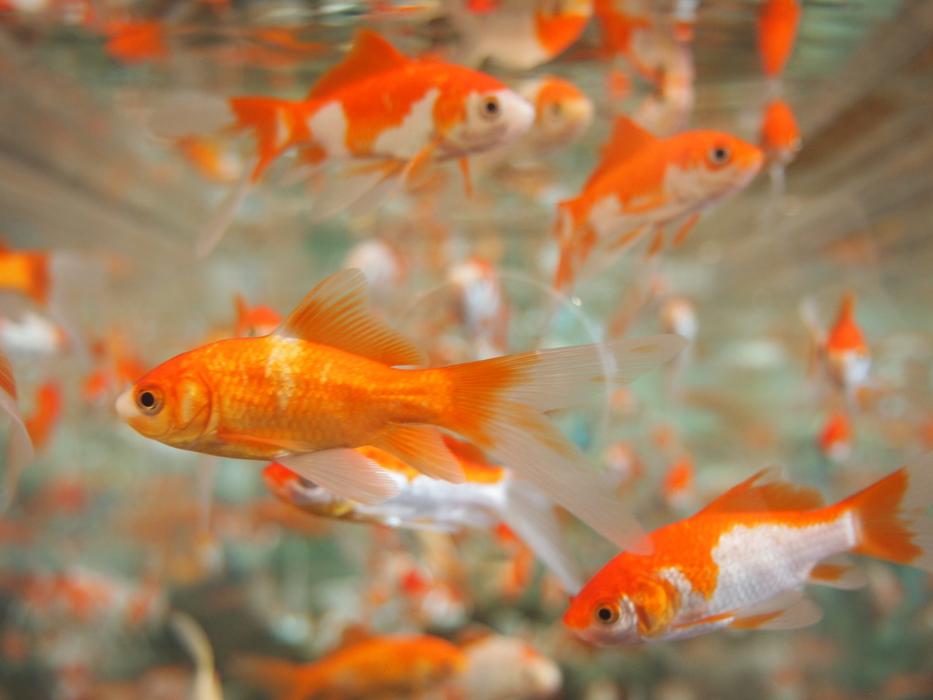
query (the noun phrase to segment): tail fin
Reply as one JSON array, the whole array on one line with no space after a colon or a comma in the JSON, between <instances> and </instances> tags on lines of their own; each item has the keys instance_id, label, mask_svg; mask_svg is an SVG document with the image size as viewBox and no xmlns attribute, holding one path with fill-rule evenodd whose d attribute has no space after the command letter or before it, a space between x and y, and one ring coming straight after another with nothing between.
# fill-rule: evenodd
<instances>
[{"instance_id":1,"label":"tail fin","mask_svg":"<svg viewBox=\"0 0 933 700\"><path fill-rule=\"evenodd\" d=\"M236 678L278 700L302 700L313 695L320 685L317 671L313 665L303 665L268 657L249 655L242 655L234 659L231 671Z\"/></svg>"},{"instance_id":2,"label":"tail fin","mask_svg":"<svg viewBox=\"0 0 933 700\"><path fill-rule=\"evenodd\" d=\"M899 469L858 493L841 502L838 507L853 510L859 523L859 542L853 552L897 563L910 565L933 572L933 519L922 512L933 505L933 453L910 465Z\"/></svg>"},{"instance_id":3,"label":"tail fin","mask_svg":"<svg viewBox=\"0 0 933 700\"><path fill-rule=\"evenodd\" d=\"M529 483L510 478L505 485L505 497L500 515L502 521L532 549L537 557L559 581L568 594L574 595L581 589L583 581L573 554L569 550L555 514L553 503Z\"/></svg>"},{"instance_id":4,"label":"tail fin","mask_svg":"<svg viewBox=\"0 0 933 700\"><path fill-rule=\"evenodd\" d=\"M275 98L255 97L238 97L230 99L230 107L236 118L235 128L252 130L257 141L258 161L252 173L252 182L257 181L270 164L290 146L295 142L294 128L297 121L294 114L297 103Z\"/></svg>"},{"instance_id":5,"label":"tail fin","mask_svg":"<svg viewBox=\"0 0 933 700\"><path fill-rule=\"evenodd\" d=\"M585 458L545 416L544 412L574 405L594 391L605 378L625 382L668 361L682 349L685 341L678 336L668 335L640 339L528 352L444 368L451 384L451 406L439 421L442 426L462 435L523 478L532 482L548 496L619 546L628 547L641 541L641 530L616 497L607 493L597 474L584 466Z\"/></svg>"}]
</instances>

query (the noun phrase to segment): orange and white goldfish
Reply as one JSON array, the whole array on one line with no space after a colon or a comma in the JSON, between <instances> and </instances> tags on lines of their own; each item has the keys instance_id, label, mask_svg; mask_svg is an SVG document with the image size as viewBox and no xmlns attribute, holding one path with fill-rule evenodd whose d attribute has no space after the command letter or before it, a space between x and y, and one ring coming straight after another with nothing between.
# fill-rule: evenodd
<instances>
[{"instance_id":1,"label":"orange and white goldfish","mask_svg":"<svg viewBox=\"0 0 933 700\"><path fill-rule=\"evenodd\" d=\"M34 448L39 451L48 445L62 411L62 392L60 384L55 381L49 381L41 385L36 393L35 408L33 413L24 420L25 424Z\"/></svg>"},{"instance_id":2,"label":"orange and white goldfish","mask_svg":"<svg viewBox=\"0 0 933 700\"><path fill-rule=\"evenodd\" d=\"M187 161L191 163L200 174L214 182L229 184L239 181L243 176L248 166L245 159L235 147L233 142L228 138L224 138L214 135L186 135L175 139L175 145Z\"/></svg>"},{"instance_id":3,"label":"orange and white goldfish","mask_svg":"<svg viewBox=\"0 0 933 700\"><path fill-rule=\"evenodd\" d=\"M360 269L366 278L372 292L375 297L382 299L389 297L401 284L407 271L407 266L400 250L388 242L377 238L370 238L355 245L348 253L344 261L344 267Z\"/></svg>"},{"instance_id":4,"label":"orange and white goldfish","mask_svg":"<svg viewBox=\"0 0 933 700\"><path fill-rule=\"evenodd\" d=\"M831 461L836 463L845 462L852 453L852 428L846 412L837 411L829 416L820 433L818 443L821 452Z\"/></svg>"},{"instance_id":5,"label":"orange and white goldfish","mask_svg":"<svg viewBox=\"0 0 933 700\"><path fill-rule=\"evenodd\" d=\"M460 33L462 42L460 61L468 65L478 65L487 58L503 68L515 70L526 70L553 59L577 40L583 32L592 13L592 0L498 0L485 11L476 11L468 0L446 0L443 6L455 29Z\"/></svg>"},{"instance_id":6,"label":"orange and white goldfish","mask_svg":"<svg viewBox=\"0 0 933 700\"><path fill-rule=\"evenodd\" d=\"M790 629L814 623L820 618L820 610L800 593L807 582L849 589L862 583L857 570L837 556L850 552L933 571L933 520L921 514L933 501L933 457L900 469L837 504L824 506L819 492L781 480L776 469L763 470L728 491L691 517L656 530L649 535L650 554L623 552L603 567L572 601L564 617L565 625L582 638L597 644L628 644L690 637L726 627L745 629Z\"/></svg>"},{"instance_id":7,"label":"orange and white goldfish","mask_svg":"<svg viewBox=\"0 0 933 700\"><path fill-rule=\"evenodd\" d=\"M237 294L234 299L236 314L236 319L233 333L235 337L254 337L267 335L275 330L283 322L280 314L269 306L261 305L250 307L243 296Z\"/></svg>"},{"instance_id":8,"label":"orange and white goldfish","mask_svg":"<svg viewBox=\"0 0 933 700\"><path fill-rule=\"evenodd\" d=\"M799 126L792 110L785 100L775 99L768 102L765 107L760 134L760 145L770 163L785 166L791 162L801 147L801 135Z\"/></svg>"},{"instance_id":9,"label":"orange and white goldfish","mask_svg":"<svg viewBox=\"0 0 933 700\"><path fill-rule=\"evenodd\" d=\"M573 556L564 545L564 539L551 502L529 483L518 480L507 469L486 463L481 453L470 445L445 435L443 439L445 445L460 463L465 477L464 483L456 484L428 477L380 450L369 447L358 448L358 452L387 471L398 484L399 494L379 504L364 504L336 496L280 464L272 463L263 470L263 477L268 487L279 499L315 515L359 522L382 524L393 527L457 532L465 528L493 531L502 522L527 543L569 593L579 589L581 582Z\"/></svg>"},{"instance_id":10,"label":"orange and white goldfish","mask_svg":"<svg viewBox=\"0 0 933 700\"><path fill-rule=\"evenodd\" d=\"M51 282L50 257L47 252L37 251L12 250L0 243L0 292L13 292L18 293L30 299L41 307L45 307L49 301Z\"/></svg>"},{"instance_id":11,"label":"orange and white goldfish","mask_svg":"<svg viewBox=\"0 0 933 700\"><path fill-rule=\"evenodd\" d=\"M842 298L836 319L828 331L824 331L820 326L813 308L808 299L803 303L801 313L810 333L818 357L826 373L835 386L843 390L848 398L853 398L857 390L867 382L871 367L871 354L864 335L855 318L855 295L851 292L846 292Z\"/></svg>"},{"instance_id":12,"label":"orange and white goldfish","mask_svg":"<svg viewBox=\"0 0 933 700\"><path fill-rule=\"evenodd\" d=\"M572 286L587 263L596 257L603 265L647 232L656 234L650 248L655 251L663 245L665 227L679 224L673 243L679 245L705 209L746 186L762 166L763 156L756 146L723 132L715 131L690 131L661 139L655 137L624 116L616 120L612 134L602 153L602 159L578 196L559 204L557 229L561 252L554 282L555 289L565 290Z\"/></svg>"},{"instance_id":13,"label":"orange and white goldfish","mask_svg":"<svg viewBox=\"0 0 933 700\"><path fill-rule=\"evenodd\" d=\"M467 661L462 649L442 638L426 635L370 637L336 650L309 664L300 665L276 659L256 656L241 657L234 663L234 674L278 700L299 700L318 697L339 697L346 700L388 696L413 697L441 687L462 671Z\"/></svg>"},{"instance_id":14,"label":"orange and white goldfish","mask_svg":"<svg viewBox=\"0 0 933 700\"><path fill-rule=\"evenodd\" d=\"M11 353L22 353L36 355L53 355L64 351L69 345L69 337L65 330L59 325L38 314L28 311L18 319L0 317L0 346Z\"/></svg>"},{"instance_id":15,"label":"orange and white goldfish","mask_svg":"<svg viewBox=\"0 0 933 700\"><path fill-rule=\"evenodd\" d=\"M562 674L559 665L523 640L499 635L489 635L483 638L465 645L463 649L467 658L465 671L453 682L454 696L471 700L528 700L551 697L561 688Z\"/></svg>"},{"instance_id":16,"label":"orange and white goldfish","mask_svg":"<svg viewBox=\"0 0 933 700\"><path fill-rule=\"evenodd\" d=\"M798 0L765 0L760 10L758 26L758 47L765 75L769 78L775 78L782 73L793 50L800 18L801 8Z\"/></svg>"},{"instance_id":17,"label":"orange and white goldfish","mask_svg":"<svg viewBox=\"0 0 933 700\"><path fill-rule=\"evenodd\" d=\"M11 365L7 357L0 351L0 412L7 414L10 426L7 437L7 444L5 458L5 473L3 483L3 492L0 498L0 510L6 509L15 495L21 473L34 457L34 450L28 429L17 404L17 388Z\"/></svg>"},{"instance_id":18,"label":"orange and white goldfish","mask_svg":"<svg viewBox=\"0 0 933 700\"><path fill-rule=\"evenodd\" d=\"M285 152L297 149L301 163L315 170L330 164L356 161L358 165L326 180L315 199L312 214L319 221L349 207L382 184L399 177L407 181L431 162L458 159L469 189L468 156L508 143L527 131L534 119L533 107L497 79L471 69L434 60L408 58L372 30L360 30L348 57L322 76L302 101L250 96L231 98L230 106L236 121L232 129L253 132L258 143L258 159L251 178L254 182ZM217 241L224 230L208 227L198 249L206 253ZM234 195L229 206L239 203Z\"/></svg>"},{"instance_id":19,"label":"orange and white goldfish","mask_svg":"<svg viewBox=\"0 0 933 700\"><path fill-rule=\"evenodd\" d=\"M533 125L521 140L537 153L545 152L563 147L579 138L592 122L594 111L592 100L574 84L564 79L554 76L543 76L522 83L517 86L517 92L535 107L535 117Z\"/></svg>"},{"instance_id":20,"label":"orange and white goldfish","mask_svg":"<svg viewBox=\"0 0 933 700\"><path fill-rule=\"evenodd\" d=\"M352 448L367 445L380 448L427 475L459 483L466 480L461 466L443 443L440 428L459 434L612 540L627 540L638 527L614 498L608 498L576 449L542 413L577 402L607 375L625 381L674 357L684 342L674 335L529 352L471 363L427 369L399 369L423 364L424 358L415 346L368 312L366 278L356 269L332 274L313 289L274 334L258 338L234 338L211 343L174 357L139 378L116 402L117 413L141 435L178 448L228 457L280 462L337 495L370 505L398 495L399 485L388 472Z\"/></svg>"}]
</instances>

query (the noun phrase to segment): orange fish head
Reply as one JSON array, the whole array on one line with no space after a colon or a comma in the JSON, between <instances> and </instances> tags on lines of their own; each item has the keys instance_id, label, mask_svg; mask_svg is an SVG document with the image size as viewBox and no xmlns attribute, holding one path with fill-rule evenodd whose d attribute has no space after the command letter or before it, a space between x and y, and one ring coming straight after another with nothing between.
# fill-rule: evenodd
<instances>
[{"instance_id":1,"label":"orange fish head","mask_svg":"<svg viewBox=\"0 0 933 700\"><path fill-rule=\"evenodd\" d=\"M207 431L211 417L212 395L209 387L194 371L186 370L181 357L169 361L149 372L136 382L117 399L115 407L117 412L124 421L143 436L180 448L186 448L196 443Z\"/></svg>"},{"instance_id":2,"label":"orange fish head","mask_svg":"<svg viewBox=\"0 0 933 700\"><path fill-rule=\"evenodd\" d=\"M525 99L498 81L485 75L464 69L453 70L447 84L435 107L435 123L441 136L440 151L446 157L457 157L485 151L510 143L528 131L534 121L534 107Z\"/></svg>"},{"instance_id":3,"label":"orange fish head","mask_svg":"<svg viewBox=\"0 0 933 700\"><path fill-rule=\"evenodd\" d=\"M519 88L519 93L535 106L535 121L532 135L535 147L545 150L560 147L574 141L591 125L594 110L592 101L574 85L565 80L554 77L547 77L542 79L530 81Z\"/></svg>"},{"instance_id":4,"label":"orange fish head","mask_svg":"<svg viewBox=\"0 0 933 700\"><path fill-rule=\"evenodd\" d=\"M614 594L607 592L595 595L588 584L578 595L573 598L563 618L564 625L580 638L590 643L603 646L640 643L638 617L634 603L627 595Z\"/></svg>"},{"instance_id":5,"label":"orange fish head","mask_svg":"<svg viewBox=\"0 0 933 700\"><path fill-rule=\"evenodd\" d=\"M707 199L726 196L746 186L761 169L764 161L764 155L761 149L755 145L726 133L717 131L695 131L682 134L670 142L680 152L673 155L673 161L685 175L685 188L695 193L698 187L705 191Z\"/></svg>"}]
</instances>

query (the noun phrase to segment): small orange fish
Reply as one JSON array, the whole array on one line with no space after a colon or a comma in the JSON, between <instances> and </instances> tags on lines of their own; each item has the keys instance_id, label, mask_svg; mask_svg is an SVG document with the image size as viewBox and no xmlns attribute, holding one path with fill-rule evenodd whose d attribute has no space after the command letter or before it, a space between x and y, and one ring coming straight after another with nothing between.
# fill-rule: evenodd
<instances>
[{"instance_id":1,"label":"small orange fish","mask_svg":"<svg viewBox=\"0 0 933 700\"><path fill-rule=\"evenodd\" d=\"M234 328L234 337L254 337L267 335L273 332L283 321L280 314L269 306L261 305L250 307L242 296L238 294L234 299L236 311L236 320Z\"/></svg>"},{"instance_id":2,"label":"small orange fish","mask_svg":"<svg viewBox=\"0 0 933 700\"><path fill-rule=\"evenodd\" d=\"M833 462L843 462L850 456L852 448L852 429L847 414L843 412L834 412L827 420L819 436L818 443L821 452Z\"/></svg>"},{"instance_id":3,"label":"small orange fish","mask_svg":"<svg viewBox=\"0 0 933 700\"><path fill-rule=\"evenodd\" d=\"M527 81L518 86L517 92L535 107L535 119L532 127L523 141L530 141L530 146L537 152L547 151L562 147L574 141L588 128L592 121L594 110L593 104L589 97L576 86L568 81L554 76L546 76Z\"/></svg>"},{"instance_id":4,"label":"small orange fish","mask_svg":"<svg viewBox=\"0 0 933 700\"><path fill-rule=\"evenodd\" d=\"M687 454L683 454L672 462L664 476L662 491L665 500L672 508L682 508L690 497L693 489L695 469L692 458Z\"/></svg>"},{"instance_id":5,"label":"small orange fish","mask_svg":"<svg viewBox=\"0 0 933 700\"><path fill-rule=\"evenodd\" d=\"M597 258L602 266L649 231L656 234L650 248L655 251L663 245L665 227L675 224L680 225L672 243L681 244L704 210L714 203L744 188L761 168L763 155L757 147L721 131L690 131L665 138L657 138L624 116L616 120L612 135L602 152L602 158L578 197L559 203L557 229L561 254L554 282L555 289L567 291L578 277L585 264Z\"/></svg>"},{"instance_id":6,"label":"small orange fish","mask_svg":"<svg viewBox=\"0 0 933 700\"><path fill-rule=\"evenodd\" d=\"M487 58L506 69L525 70L549 61L564 51L579 38L586 26L592 13L592 0L500 0L477 11L470 0L445 0L444 7L450 20L462 38L462 53L458 60L468 65L478 65Z\"/></svg>"},{"instance_id":7,"label":"small orange fish","mask_svg":"<svg viewBox=\"0 0 933 700\"><path fill-rule=\"evenodd\" d=\"M108 22L104 29L106 35L105 50L109 55L125 64L135 64L162 58L168 55L167 35L164 23L159 20L140 19L142 20L121 20Z\"/></svg>"},{"instance_id":8,"label":"small orange fish","mask_svg":"<svg viewBox=\"0 0 933 700\"><path fill-rule=\"evenodd\" d=\"M801 13L799 0L765 0L760 11L758 27L758 47L765 75L770 78L777 77L782 73L793 50Z\"/></svg>"},{"instance_id":9,"label":"small orange fish","mask_svg":"<svg viewBox=\"0 0 933 700\"><path fill-rule=\"evenodd\" d=\"M825 361L831 378L840 386L848 391L854 391L867 380L871 365L871 356L863 334L855 319L855 295L848 291L842 299L836 320L827 334L823 348Z\"/></svg>"},{"instance_id":10,"label":"small orange fish","mask_svg":"<svg viewBox=\"0 0 933 700\"><path fill-rule=\"evenodd\" d=\"M48 445L56 424L60 416L62 408L62 393L60 385L54 381L49 381L40 386L36 396L36 407L34 413L25 420L25 424L35 449L40 450Z\"/></svg>"},{"instance_id":11,"label":"small orange fish","mask_svg":"<svg viewBox=\"0 0 933 700\"><path fill-rule=\"evenodd\" d=\"M14 498L21 473L34 457L34 448L26 425L17 405L17 389L11 365L6 355L0 352L0 413L5 413L10 420L10 428L7 438L3 492L0 498L0 510L5 509Z\"/></svg>"},{"instance_id":12,"label":"small orange fish","mask_svg":"<svg viewBox=\"0 0 933 700\"><path fill-rule=\"evenodd\" d=\"M613 357L612 375L625 380L671 359L683 346L682 338L667 336L530 352L465 364L427 369L399 369L423 364L423 356L410 342L368 313L366 280L357 269L335 273L316 286L275 333L263 337L225 339L181 354L143 375L115 403L119 415L141 435L183 449L235 458L278 461L334 494L370 505L398 495L400 486L387 471L352 448L369 445L383 450L429 476L455 482L464 482L463 468L443 442L439 428L459 434L611 539L629 540L637 525L586 468L579 452L542 413L572 404L588 394L605 375L604 357Z\"/></svg>"},{"instance_id":13,"label":"small orange fish","mask_svg":"<svg viewBox=\"0 0 933 700\"><path fill-rule=\"evenodd\" d=\"M51 281L49 253L34 251L11 250L4 245L0 243L0 292L7 291L19 293L27 297L40 306L46 306L49 300Z\"/></svg>"},{"instance_id":14,"label":"small orange fish","mask_svg":"<svg viewBox=\"0 0 933 700\"><path fill-rule=\"evenodd\" d=\"M800 130L793 112L790 107L784 100L776 99L771 101L766 105L760 133L760 144L770 162L785 166L791 162L801 147L801 137Z\"/></svg>"},{"instance_id":15,"label":"small orange fish","mask_svg":"<svg viewBox=\"0 0 933 700\"><path fill-rule=\"evenodd\" d=\"M524 698L551 698L559 691L562 683L562 674L558 664L521 639L496 635L490 635L464 645L467 662L465 669L454 682L454 697L466 700L502 700Z\"/></svg>"},{"instance_id":16,"label":"small orange fish","mask_svg":"<svg viewBox=\"0 0 933 700\"><path fill-rule=\"evenodd\" d=\"M233 144L230 140L214 136L184 136L176 140L176 145L182 154L197 170L202 175L213 182L224 183L233 183L239 180L246 170L246 164L235 149Z\"/></svg>"},{"instance_id":17,"label":"small orange fish","mask_svg":"<svg viewBox=\"0 0 933 700\"><path fill-rule=\"evenodd\" d=\"M862 583L851 564L837 557L850 552L933 571L933 520L921 514L933 501L933 456L914 464L897 470L867 488L834 505L825 506L818 492L780 480L775 470L763 470L725 493L694 516L661 528L649 535L650 554L623 552L603 567L572 601L564 617L565 625L585 640L600 644L629 644L689 637L724 628L789 629L815 623L821 616L818 608L799 594L807 582L849 589Z\"/></svg>"},{"instance_id":18,"label":"small orange fish","mask_svg":"<svg viewBox=\"0 0 933 700\"><path fill-rule=\"evenodd\" d=\"M438 688L460 673L466 665L466 657L458 647L442 638L425 635L371 637L336 650L309 664L299 665L271 658L252 656L239 658L235 663L234 674L264 691L277 700L300 700L313 697L339 697L347 700L386 696L413 697Z\"/></svg>"}]
</instances>

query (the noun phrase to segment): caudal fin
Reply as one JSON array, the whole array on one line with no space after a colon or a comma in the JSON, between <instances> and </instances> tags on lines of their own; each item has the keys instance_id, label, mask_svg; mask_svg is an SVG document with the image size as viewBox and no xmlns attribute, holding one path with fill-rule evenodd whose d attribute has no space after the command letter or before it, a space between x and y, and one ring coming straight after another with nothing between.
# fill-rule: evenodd
<instances>
[{"instance_id":1,"label":"caudal fin","mask_svg":"<svg viewBox=\"0 0 933 700\"><path fill-rule=\"evenodd\" d=\"M859 544L852 550L857 553L897 563L910 565L933 572L933 518L924 513L933 505L933 453L910 465L897 470L839 504L840 508L850 509L855 513L859 527Z\"/></svg>"},{"instance_id":2,"label":"caudal fin","mask_svg":"<svg viewBox=\"0 0 933 700\"><path fill-rule=\"evenodd\" d=\"M555 513L553 503L529 483L510 478L505 487L505 497L500 515L503 522L523 541L530 547L537 557L558 580L568 594L574 595L582 588L583 581L573 554L569 549Z\"/></svg>"},{"instance_id":3,"label":"caudal fin","mask_svg":"<svg viewBox=\"0 0 933 700\"><path fill-rule=\"evenodd\" d=\"M637 546L643 534L639 526L613 494L608 493L598 474L586 467L584 457L545 416L543 412L575 405L598 389L607 380L624 383L668 361L683 348L685 341L677 335L668 335L591 345L534 351L445 368L451 382L451 407L441 419L443 426L462 435L524 479L529 480L549 497L621 547Z\"/></svg>"}]
</instances>

